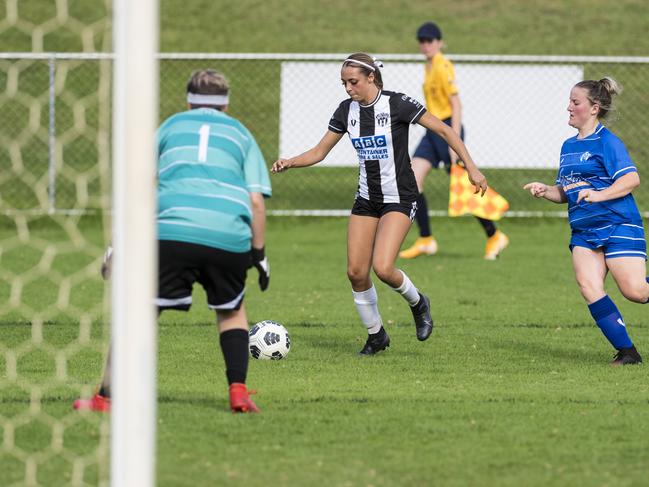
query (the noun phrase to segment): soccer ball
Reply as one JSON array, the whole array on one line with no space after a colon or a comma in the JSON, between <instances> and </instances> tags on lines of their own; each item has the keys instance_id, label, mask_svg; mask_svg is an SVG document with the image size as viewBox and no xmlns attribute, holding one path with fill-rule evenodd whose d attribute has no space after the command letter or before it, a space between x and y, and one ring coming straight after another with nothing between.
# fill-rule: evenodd
<instances>
[{"instance_id":1,"label":"soccer ball","mask_svg":"<svg viewBox=\"0 0 649 487\"><path fill-rule=\"evenodd\" d=\"M255 324L249 331L249 350L253 358L263 360L279 360L285 357L289 352L291 344L289 333L283 325L271 320L264 320Z\"/></svg>"}]
</instances>

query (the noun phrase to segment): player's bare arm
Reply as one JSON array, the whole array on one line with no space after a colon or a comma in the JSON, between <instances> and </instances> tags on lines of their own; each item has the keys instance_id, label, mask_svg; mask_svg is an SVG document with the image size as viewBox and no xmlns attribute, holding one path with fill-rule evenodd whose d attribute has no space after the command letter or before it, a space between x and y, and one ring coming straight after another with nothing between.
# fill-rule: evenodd
<instances>
[{"instance_id":1,"label":"player's bare arm","mask_svg":"<svg viewBox=\"0 0 649 487\"><path fill-rule=\"evenodd\" d=\"M475 193L481 192L483 196L488 187L486 178L479 170L473 161L461 138L456 134L454 130L431 114L427 112L419 119L419 124L437 133L446 140L449 145L455 152L463 162L468 174L469 180L475 188Z\"/></svg>"},{"instance_id":2,"label":"player's bare arm","mask_svg":"<svg viewBox=\"0 0 649 487\"><path fill-rule=\"evenodd\" d=\"M282 172L290 168L307 167L321 162L338 142L342 138L343 134L339 134L328 130L327 132L317 145L305 152L295 157L286 159L279 159L271 166L271 172L276 173Z\"/></svg>"},{"instance_id":3,"label":"player's bare arm","mask_svg":"<svg viewBox=\"0 0 649 487\"><path fill-rule=\"evenodd\" d=\"M252 225L252 247L260 249L265 246L265 229L266 225L265 202L263 194L256 192L251 192L250 195L251 199L253 216Z\"/></svg>"},{"instance_id":4,"label":"player's bare arm","mask_svg":"<svg viewBox=\"0 0 649 487\"><path fill-rule=\"evenodd\" d=\"M455 133L459 135L461 134L462 120L462 108L459 95L455 94L449 97L449 101L451 106L452 113L451 118L451 126ZM449 148L450 158L452 164L457 163L458 159L457 155L454 151Z\"/></svg>"},{"instance_id":5,"label":"player's bare arm","mask_svg":"<svg viewBox=\"0 0 649 487\"><path fill-rule=\"evenodd\" d=\"M592 189L587 189L581 190L578 194L577 202L584 201L591 203L606 201L623 197L630 193L640 185L640 179L637 171L623 175L618 179L609 187L603 190L599 191Z\"/></svg>"}]
</instances>

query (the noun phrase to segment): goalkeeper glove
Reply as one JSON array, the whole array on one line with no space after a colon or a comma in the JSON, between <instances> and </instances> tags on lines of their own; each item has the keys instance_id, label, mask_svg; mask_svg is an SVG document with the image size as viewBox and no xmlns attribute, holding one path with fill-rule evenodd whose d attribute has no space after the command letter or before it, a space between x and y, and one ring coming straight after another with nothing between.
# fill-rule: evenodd
<instances>
[{"instance_id":1,"label":"goalkeeper glove","mask_svg":"<svg viewBox=\"0 0 649 487\"><path fill-rule=\"evenodd\" d=\"M265 254L263 246L261 249L252 248L251 252L252 258L252 264L257 270L259 274L259 280L258 280L261 291L265 291L268 287L270 278L270 268L268 260Z\"/></svg>"}]
</instances>

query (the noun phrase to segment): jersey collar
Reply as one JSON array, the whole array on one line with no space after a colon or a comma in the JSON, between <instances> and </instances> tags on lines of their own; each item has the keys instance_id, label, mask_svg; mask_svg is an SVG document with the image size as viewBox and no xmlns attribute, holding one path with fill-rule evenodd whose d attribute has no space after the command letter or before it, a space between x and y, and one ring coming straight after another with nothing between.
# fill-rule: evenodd
<instances>
[{"instance_id":1,"label":"jersey collar","mask_svg":"<svg viewBox=\"0 0 649 487\"><path fill-rule=\"evenodd\" d=\"M359 106L362 108L368 108L376 104L380 98L382 94L382 90L379 90L377 95L375 99L369 104L368 105L364 105L359 103Z\"/></svg>"},{"instance_id":2,"label":"jersey collar","mask_svg":"<svg viewBox=\"0 0 649 487\"><path fill-rule=\"evenodd\" d=\"M578 134L574 136L575 140L578 141L590 140L590 139L599 137L599 133L606 127L600 123L599 122L595 129L592 133L585 137L580 139Z\"/></svg>"}]
</instances>

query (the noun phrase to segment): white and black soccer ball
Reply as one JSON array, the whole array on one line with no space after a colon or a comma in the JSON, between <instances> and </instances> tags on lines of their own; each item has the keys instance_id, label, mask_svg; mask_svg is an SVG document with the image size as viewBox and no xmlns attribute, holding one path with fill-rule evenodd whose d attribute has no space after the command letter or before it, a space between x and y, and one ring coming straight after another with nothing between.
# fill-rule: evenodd
<instances>
[{"instance_id":1,"label":"white and black soccer ball","mask_svg":"<svg viewBox=\"0 0 649 487\"><path fill-rule=\"evenodd\" d=\"M289 334L285 327L279 323L271 320L264 320L255 324L249 331L249 348L251 356L256 359L263 360L279 360L285 357L290 352L291 342Z\"/></svg>"}]
</instances>

